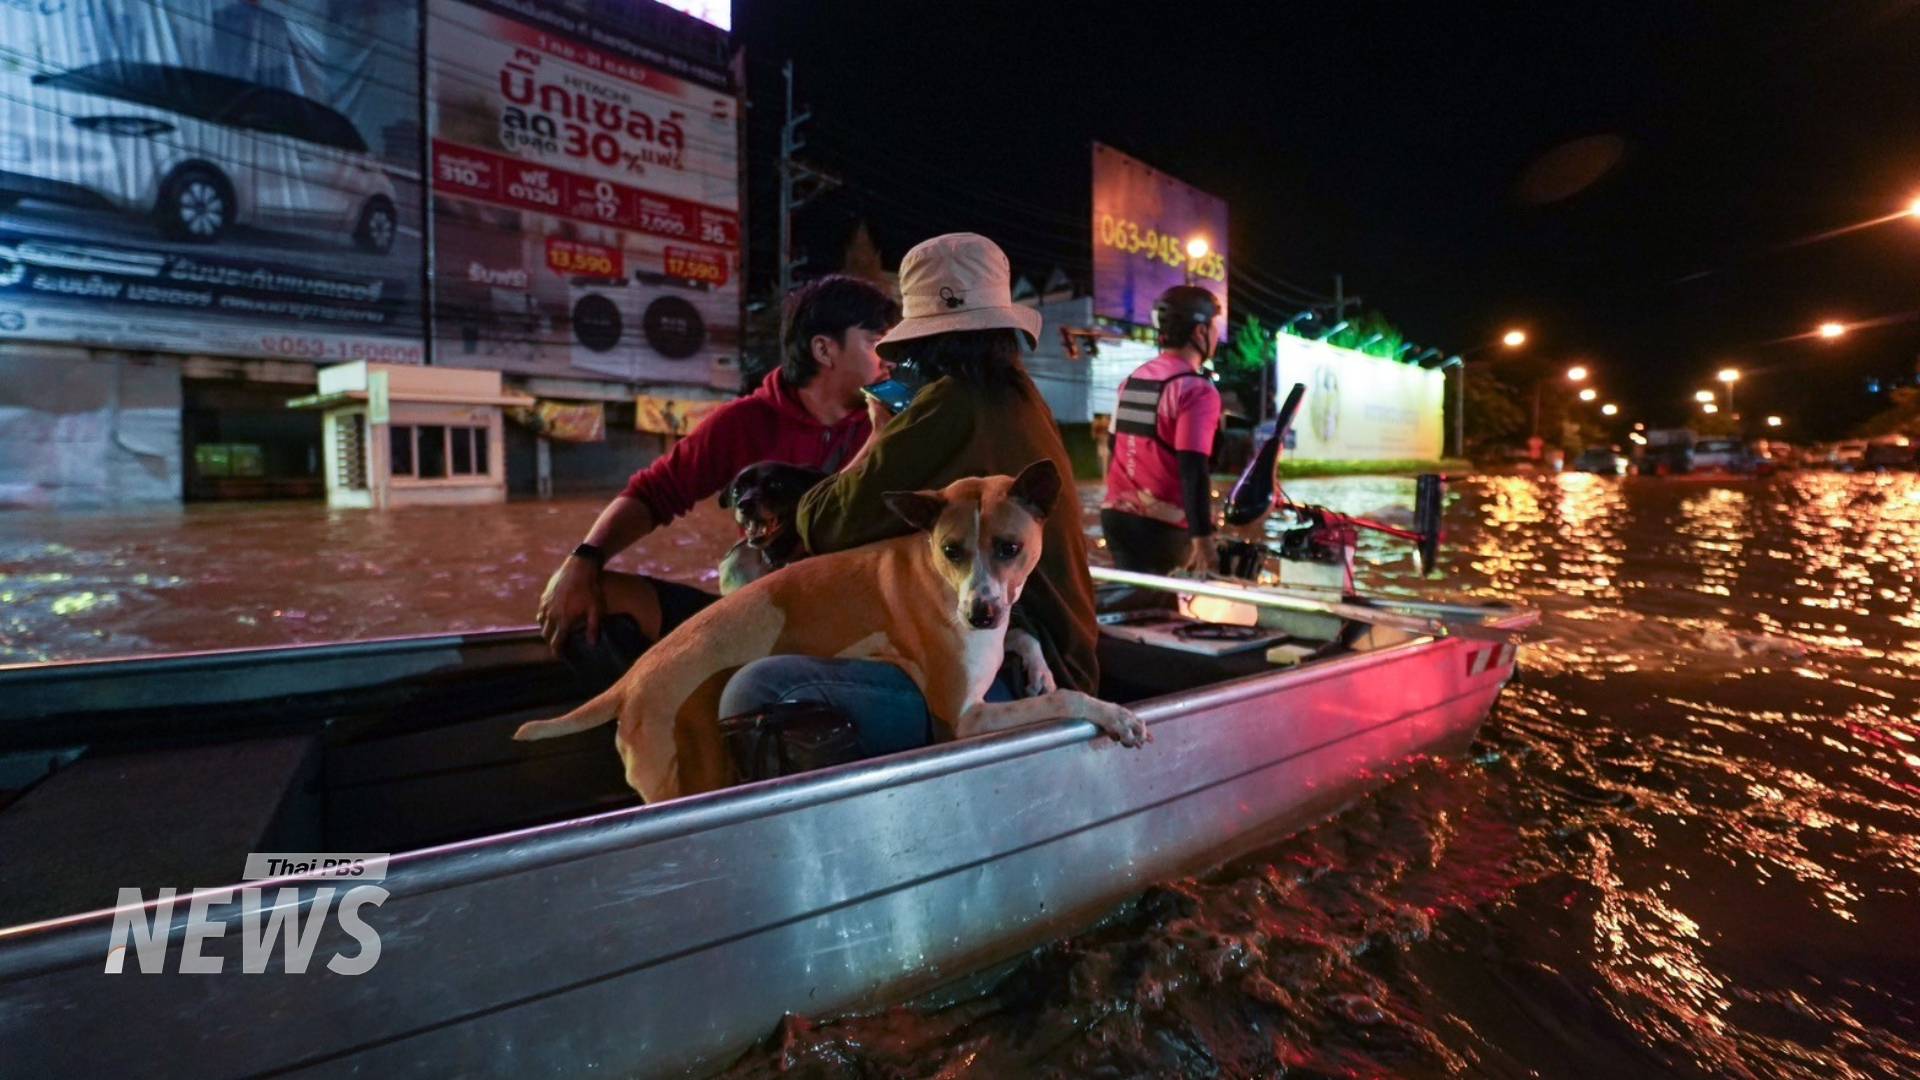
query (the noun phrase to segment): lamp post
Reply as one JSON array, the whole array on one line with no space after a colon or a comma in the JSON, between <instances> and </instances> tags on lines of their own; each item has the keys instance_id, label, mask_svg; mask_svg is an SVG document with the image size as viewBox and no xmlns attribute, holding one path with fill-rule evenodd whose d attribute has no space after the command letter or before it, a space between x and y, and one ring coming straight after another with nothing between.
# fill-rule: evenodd
<instances>
[{"instance_id":1,"label":"lamp post","mask_svg":"<svg viewBox=\"0 0 1920 1080\"><path fill-rule=\"evenodd\" d=\"M1453 377L1455 392L1454 457L1464 457L1464 358L1457 354L1450 357L1440 365L1440 370L1457 369Z\"/></svg>"},{"instance_id":2,"label":"lamp post","mask_svg":"<svg viewBox=\"0 0 1920 1080\"><path fill-rule=\"evenodd\" d=\"M1734 400L1734 392L1735 384L1741 377L1740 370L1728 366L1717 373L1717 379L1726 385L1727 406L1729 413L1737 418L1737 413Z\"/></svg>"},{"instance_id":3,"label":"lamp post","mask_svg":"<svg viewBox=\"0 0 1920 1080\"><path fill-rule=\"evenodd\" d=\"M1820 323L1816 332L1822 339L1833 340L1846 334L1848 329L1844 324L1832 321Z\"/></svg>"}]
</instances>

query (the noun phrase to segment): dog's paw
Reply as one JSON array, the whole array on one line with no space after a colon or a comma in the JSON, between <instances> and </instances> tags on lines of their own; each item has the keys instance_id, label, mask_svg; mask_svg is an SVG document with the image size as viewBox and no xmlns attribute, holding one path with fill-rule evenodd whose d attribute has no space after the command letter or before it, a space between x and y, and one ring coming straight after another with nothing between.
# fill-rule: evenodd
<instances>
[{"instance_id":1,"label":"dog's paw","mask_svg":"<svg viewBox=\"0 0 1920 1080\"><path fill-rule=\"evenodd\" d=\"M1039 642L1030 634L1020 629L1009 629L1005 645L1006 654L1020 660L1025 679L1023 693L1025 697L1036 697L1051 693L1057 689L1057 684L1048 665Z\"/></svg>"},{"instance_id":2,"label":"dog's paw","mask_svg":"<svg viewBox=\"0 0 1920 1080\"><path fill-rule=\"evenodd\" d=\"M1123 746L1139 747L1152 740L1151 732L1137 715L1123 706L1099 700L1088 695L1075 693L1074 700L1082 717L1091 721L1105 733Z\"/></svg>"}]
</instances>

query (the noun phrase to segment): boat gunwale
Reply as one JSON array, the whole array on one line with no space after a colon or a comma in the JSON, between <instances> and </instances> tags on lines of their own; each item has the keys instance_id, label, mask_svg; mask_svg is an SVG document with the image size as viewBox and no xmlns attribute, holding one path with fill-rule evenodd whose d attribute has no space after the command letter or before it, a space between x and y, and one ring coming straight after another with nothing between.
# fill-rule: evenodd
<instances>
[{"instance_id":1,"label":"boat gunwale","mask_svg":"<svg viewBox=\"0 0 1920 1080\"><path fill-rule=\"evenodd\" d=\"M635 806L393 854L385 884L406 886L407 896L418 896L622 851L1029 756L1085 740L1099 734L1092 722L1062 719L1032 727L917 749L873 762L855 762L796 776L742 785L654 806ZM1297 667L1259 673L1141 701L1134 708L1148 726L1198 710L1222 707L1404 659L1455 642L1472 649L1474 641L1422 634L1380 649L1333 657ZM123 909L117 905L0 929L0 980L8 981L98 962L98 933ZM331 879L290 876L192 890L174 897L175 913L188 910L203 893L230 897L240 888L320 887ZM1516 607L1498 625L1522 628L1538 622L1538 611ZM169 943L184 931L185 917L177 914L166 930ZM132 910L152 910L160 900L127 906ZM512 855L512 846L531 842L531 851Z\"/></svg>"}]
</instances>

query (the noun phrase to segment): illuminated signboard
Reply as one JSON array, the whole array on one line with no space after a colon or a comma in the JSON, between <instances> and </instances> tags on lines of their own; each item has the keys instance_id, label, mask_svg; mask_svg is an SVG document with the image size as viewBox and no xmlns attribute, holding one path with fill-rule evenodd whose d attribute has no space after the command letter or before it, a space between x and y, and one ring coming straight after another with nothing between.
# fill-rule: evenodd
<instances>
[{"instance_id":1,"label":"illuminated signboard","mask_svg":"<svg viewBox=\"0 0 1920 1080\"><path fill-rule=\"evenodd\" d=\"M1151 326L1153 301L1167 288L1189 282L1211 288L1225 305L1228 215L1226 201L1196 189L1110 147L1095 143L1092 150L1094 315L1136 326ZM1187 254L1190 242L1204 241L1207 253L1196 259Z\"/></svg>"},{"instance_id":2,"label":"illuminated signboard","mask_svg":"<svg viewBox=\"0 0 1920 1080\"><path fill-rule=\"evenodd\" d=\"M738 100L730 91L675 72L648 40L629 36L620 13L646 11L636 0L602 0L574 22L533 21L551 10L536 6L526 13L489 0L428 0L431 176L434 210L436 359L449 364L555 376L601 376L640 382L707 385L740 348L741 224L739 209Z\"/></svg>"},{"instance_id":3,"label":"illuminated signboard","mask_svg":"<svg viewBox=\"0 0 1920 1080\"><path fill-rule=\"evenodd\" d=\"M323 362L419 362L423 359L417 67L420 20L417 5L284 0L270 5L204 0L47 0L0 4L0 350L12 339Z\"/></svg>"},{"instance_id":4,"label":"illuminated signboard","mask_svg":"<svg viewBox=\"0 0 1920 1080\"><path fill-rule=\"evenodd\" d=\"M657 0L664 6L691 16L722 30L731 30L731 0Z\"/></svg>"},{"instance_id":5,"label":"illuminated signboard","mask_svg":"<svg viewBox=\"0 0 1920 1080\"><path fill-rule=\"evenodd\" d=\"M1305 383L1307 390L1292 426L1292 443L1287 452L1290 458L1309 460L1428 460L1442 456L1444 374L1281 333L1276 340L1276 400L1283 400L1294 384Z\"/></svg>"}]
</instances>

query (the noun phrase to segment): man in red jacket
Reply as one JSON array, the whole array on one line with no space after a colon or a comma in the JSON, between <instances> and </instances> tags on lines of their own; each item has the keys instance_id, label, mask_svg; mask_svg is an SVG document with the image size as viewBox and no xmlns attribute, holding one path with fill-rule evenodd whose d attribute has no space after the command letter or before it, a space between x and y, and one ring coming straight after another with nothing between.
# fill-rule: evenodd
<instances>
[{"instance_id":1,"label":"man in red jacket","mask_svg":"<svg viewBox=\"0 0 1920 1080\"><path fill-rule=\"evenodd\" d=\"M742 468L773 460L833 472L861 449L872 428L859 388L886 378L889 368L874 346L899 317L899 306L873 284L839 274L806 285L793 297L786 322L781 366L752 394L729 403L712 413L666 454L635 474L549 581L536 615L550 648L579 667L617 678L643 649L718 597L693 587L604 569L607 559L721 491Z\"/></svg>"}]
</instances>

